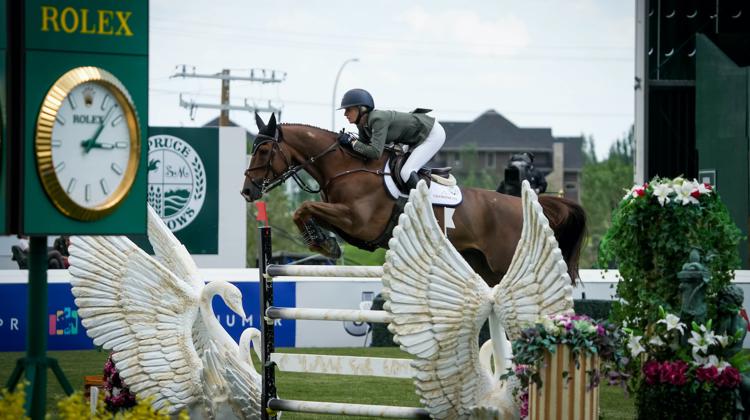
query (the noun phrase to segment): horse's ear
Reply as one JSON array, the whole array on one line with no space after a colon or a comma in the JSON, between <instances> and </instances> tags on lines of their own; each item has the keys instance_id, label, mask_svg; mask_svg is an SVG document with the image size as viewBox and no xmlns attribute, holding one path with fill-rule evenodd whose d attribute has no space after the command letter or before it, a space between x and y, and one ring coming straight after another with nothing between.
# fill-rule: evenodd
<instances>
[{"instance_id":1,"label":"horse's ear","mask_svg":"<svg viewBox=\"0 0 750 420\"><path fill-rule=\"evenodd\" d=\"M277 124L276 119L275 113L272 113L268 123L267 128L268 132L273 133L275 133Z\"/></svg>"},{"instance_id":2,"label":"horse's ear","mask_svg":"<svg viewBox=\"0 0 750 420\"><path fill-rule=\"evenodd\" d=\"M255 119L257 127L259 131L259 132L263 132L266 128L266 124L264 123L262 119L256 111L255 114Z\"/></svg>"}]
</instances>

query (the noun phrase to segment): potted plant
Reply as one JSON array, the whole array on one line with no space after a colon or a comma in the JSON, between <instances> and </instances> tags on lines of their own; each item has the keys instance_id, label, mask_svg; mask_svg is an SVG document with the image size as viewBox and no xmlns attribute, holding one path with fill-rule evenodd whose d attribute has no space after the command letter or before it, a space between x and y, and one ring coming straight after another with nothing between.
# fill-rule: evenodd
<instances>
[{"instance_id":1,"label":"potted plant","mask_svg":"<svg viewBox=\"0 0 750 420\"><path fill-rule=\"evenodd\" d=\"M567 407L566 413L572 415L571 419L598 419L598 386L603 373L616 371L622 357L622 333L616 325L607 321L599 322L584 315L562 314L541 318L533 325L523 330L520 338L512 342L515 367L502 377L517 376L521 384L518 395L521 417L533 419L543 418L556 411L558 406Z\"/></svg>"}]
</instances>

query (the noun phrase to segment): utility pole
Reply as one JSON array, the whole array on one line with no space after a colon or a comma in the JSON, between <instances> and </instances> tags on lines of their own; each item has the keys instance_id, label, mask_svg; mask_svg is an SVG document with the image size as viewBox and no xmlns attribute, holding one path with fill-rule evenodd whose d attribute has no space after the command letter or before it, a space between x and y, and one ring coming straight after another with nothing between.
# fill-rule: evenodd
<instances>
[{"instance_id":1,"label":"utility pole","mask_svg":"<svg viewBox=\"0 0 750 420\"><path fill-rule=\"evenodd\" d=\"M197 108L206 108L219 109L220 113L219 126L225 126L229 125L229 110L239 110L251 112L262 111L280 113L281 108L272 106L269 99L267 106L257 106L254 104L249 104L246 97L243 105L230 105L230 81L236 80L241 81L259 82L263 84L278 83L283 82L286 78L286 72L266 69L250 69L248 75L232 75L229 69L223 69L220 73L204 74L196 73L194 66L189 73L187 65L182 65L177 67L179 70L169 78L196 78L221 79L221 104L197 103L192 100L184 100L180 93L180 106L189 110L191 119L193 119Z\"/></svg>"}]
</instances>

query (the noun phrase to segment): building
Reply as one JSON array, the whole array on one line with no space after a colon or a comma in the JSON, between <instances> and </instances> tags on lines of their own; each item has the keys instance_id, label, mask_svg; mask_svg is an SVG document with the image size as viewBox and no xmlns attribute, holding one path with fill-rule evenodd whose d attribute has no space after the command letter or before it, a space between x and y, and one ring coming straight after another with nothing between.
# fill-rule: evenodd
<instances>
[{"instance_id":1,"label":"building","mask_svg":"<svg viewBox=\"0 0 750 420\"><path fill-rule=\"evenodd\" d=\"M496 180L497 187L504 177L504 170L512 154L522 152L532 152L535 156L534 165L545 174L548 184L547 193L563 192L564 196L580 202L581 174L583 166L583 137L554 137L550 128L520 128L494 110L488 110L473 121L469 122L441 122L446 132L446 142L431 163L434 166L453 166L455 175L459 178L468 176L471 170L488 173Z\"/></svg>"}]
</instances>

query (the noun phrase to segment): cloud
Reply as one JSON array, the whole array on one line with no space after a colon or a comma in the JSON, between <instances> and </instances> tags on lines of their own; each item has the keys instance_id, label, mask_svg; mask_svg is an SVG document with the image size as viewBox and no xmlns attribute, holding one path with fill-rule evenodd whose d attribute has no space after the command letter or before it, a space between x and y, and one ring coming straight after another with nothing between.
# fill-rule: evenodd
<instances>
[{"instance_id":1,"label":"cloud","mask_svg":"<svg viewBox=\"0 0 750 420\"><path fill-rule=\"evenodd\" d=\"M515 15L508 14L495 19L483 18L478 11L453 9L435 12L431 12L419 7L412 7L399 16L396 20L408 24L414 34L437 43L449 43L456 44L457 49L464 49L479 55L512 54L521 50L529 44L529 32L524 21Z\"/></svg>"}]
</instances>

